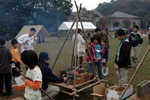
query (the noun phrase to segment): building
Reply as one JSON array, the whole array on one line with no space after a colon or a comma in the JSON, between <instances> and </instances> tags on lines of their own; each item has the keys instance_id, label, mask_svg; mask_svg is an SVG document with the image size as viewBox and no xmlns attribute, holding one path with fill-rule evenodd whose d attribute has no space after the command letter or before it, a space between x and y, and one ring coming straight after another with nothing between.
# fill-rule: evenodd
<instances>
[{"instance_id":1,"label":"building","mask_svg":"<svg viewBox=\"0 0 150 100\"><path fill-rule=\"evenodd\" d=\"M136 25L140 26L141 24L141 22L140 17L125 13L118 11L109 16L107 16L109 23L108 21L108 26L107 27L111 28L118 27L122 27L131 28L135 25Z\"/></svg>"},{"instance_id":2,"label":"building","mask_svg":"<svg viewBox=\"0 0 150 100\"><path fill-rule=\"evenodd\" d=\"M119 27L131 28L135 25L138 25L140 28L141 24L141 20L140 17L129 14L122 12L118 11L114 13L113 14L108 16L104 16L96 10L92 10L94 11L82 11L80 15L80 16L82 20L82 22L91 22L96 26L102 29L110 28ZM76 16L76 12L72 12L70 16L68 17L68 21L74 22L73 21L75 20Z\"/></svg>"},{"instance_id":3,"label":"building","mask_svg":"<svg viewBox=\"0 0 150 100\"><path fill-rule=\"evenodd\" d=\"M92 22L95 26L96 24L99 20L100 17L105 17L103 15L96 10L91 10L93 11L82 11L80 14L81 20L84 22ZM76 12L72 12L68 18L68 21L74 21L76 17Z\"/></svg>"}]
</instances>

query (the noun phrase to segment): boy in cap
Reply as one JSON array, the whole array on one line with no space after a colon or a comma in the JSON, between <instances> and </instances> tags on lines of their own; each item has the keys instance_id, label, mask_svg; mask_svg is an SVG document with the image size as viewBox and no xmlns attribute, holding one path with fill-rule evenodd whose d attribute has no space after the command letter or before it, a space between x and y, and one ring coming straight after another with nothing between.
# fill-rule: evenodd
<instances>
[{"instance_id":1,"label":"boy in cap","mask_svg":"<svg viewBox=\"0 0 150 100\"><path fill-rule=\"evenodd\" d=\"M67 78L65 77L58 77L55 75L53 73L50 67L49 68L49 63L48 63L50 59L48 53L44 52L41 52L39 56L39 62L41 70L43 76L42 81L42 89L46 91L49 95L53 97L57 95L58 94L60 90L58 86L56 86L49 84L50 82L57 83L61 83L67 80ZM46 96L44 96L43 98L44 100L48 100L50 99Z\"/></svg>"},{"instance_id":2,"label":"boy in cap","mask_svg":"<svg viewBox=\"0 0 150 100\"><path fill-rule=\"evenodd\" d=\"M11 95L12 91L11 84L11 71L10 62L12 58L12 55L9 49L4 46L6 41L4 37L0 37L0 95L2 96L6 95L7 96ZM4 82L5 84L6 93L3 92Z\"/></svg>"},{"instance_id":3,"label":"boy in cap","mask_svg":"<svg viewBox=\"0 0 150 100\"><path fill-rule=\"evenodd\" d=\"M133 32L131 32L129 37L129 41L132 47L131 50L131 57L134 64L133 67L137 68L139 63L140 49L141 44L143 43L143 39L142 39L141 35L138 30L139 30L139 28L136 24L133 28Z\"/></svg>"}]
</instances>

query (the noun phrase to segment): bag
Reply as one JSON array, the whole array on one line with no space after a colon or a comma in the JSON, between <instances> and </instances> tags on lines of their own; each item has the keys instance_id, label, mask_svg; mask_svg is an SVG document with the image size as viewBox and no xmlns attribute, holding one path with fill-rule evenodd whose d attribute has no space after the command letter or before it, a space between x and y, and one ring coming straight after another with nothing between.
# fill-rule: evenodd
<instances>
[{"instance_id":1,"label":"bag","mask_svg":"<svg viewBox=\"0 0 150 100\"><path fill-rule=\"evenodd\" d=\"M79 42L77 45L77 52L80 53L85 53L85 46L81 43Z\"/></svg>"}]
</instances>

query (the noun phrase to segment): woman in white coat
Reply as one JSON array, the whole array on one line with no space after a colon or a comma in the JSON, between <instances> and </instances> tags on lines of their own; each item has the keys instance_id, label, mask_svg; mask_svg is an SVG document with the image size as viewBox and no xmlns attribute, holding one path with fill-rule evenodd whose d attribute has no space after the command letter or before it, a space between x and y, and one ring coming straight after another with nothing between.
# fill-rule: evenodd
<instances>
[{"instance_id":1,"label":"woman in white coat","mask_svg":"<svg viewBox=\"0 0 150 100\"><path fill-rule=\"evenodd\" d=\"M82 68L83 58L83 57L85 54L85 46L84 45L85 41L80 33L83 31L80 29L78 29L78 32L76 40L77 38L76 43L77 41L77 57L79 60L79 65L77 65L81 68ZM72 38L72 41L74 45L75 39L75 33Z\"/></svg>"}]
</instances>

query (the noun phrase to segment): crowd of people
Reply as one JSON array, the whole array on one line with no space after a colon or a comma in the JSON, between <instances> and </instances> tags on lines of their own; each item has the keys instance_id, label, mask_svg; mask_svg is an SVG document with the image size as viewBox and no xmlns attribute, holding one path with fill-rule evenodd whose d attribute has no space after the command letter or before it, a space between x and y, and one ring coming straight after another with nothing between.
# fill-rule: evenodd
<instances>
[{"instance_id":1,"label":"crowd of people","mask_svg":"<svg viewBox=\"0 0 150 100\"><path fill-rule=\"evenodd\" d=\"M0 96L10 96L12 93L12 88L16 89L21 90L25 89L24 97L28 100L48 100L49 98L41 93L40 88L47 92L50 96L54 97L58 94L60 90L58 86L53 85L49 84L50 82L57 83L61 83L68 80L66 79L68 78L61 76L59 77L55 75L54 74L49 66L50 57L49 56L47 52L41 52L38 57L38 55L34 50L34 45L36 45L36 43L37 37L34 36L36 32L36 28L31 28L29 32L28 33L21 36L17 39L15 39L11 40L12 49L11 47L10 51L5 45L6 41L4 37L0 37ZM85 59L87 64L87 72L90 73L94 74L95 72L95 68L98 73L98 79L103 80L105 76L109 75L109 69L108 65L109 57L109 40L108 36L106 32L98 28L95 29L95 34L90 38L90 42L89 42L86 50L85 45L85 41L82 35L82 30L78 28L78 33L77 35L73 35L72 40L72 42L75 47L76 44L77 48L76 54L74 50L74 53L75 59L79 60L77 64L78 68L83 68L84 58L85 54L86 55ZM137 68L139 64L140 47L143 42L143 40L139 32L138 33L139 28L136 24L133 28L133 32L131 32L129 38L126 38L124 29L120 29L116 31L116 36L120 42L116 50L116 53L114 63L114 68L116 71L119 78L119 83L129 84L128 83L128 70L131 66L131 62L130 57L132 58L134 64L133 66ZM25 82L24 83L23 85L13 85L12 87L12 80L15 80L15 78L21 76L22 74L21 80ZM21 69L20 64L24 64L26 68L26 73L24 76ZM19 44L20 46L21 44L21 57L18 50L18 48ZM4 90L4 85L5 87L5 93Z\"/></svg>"}]
</instances>

